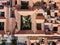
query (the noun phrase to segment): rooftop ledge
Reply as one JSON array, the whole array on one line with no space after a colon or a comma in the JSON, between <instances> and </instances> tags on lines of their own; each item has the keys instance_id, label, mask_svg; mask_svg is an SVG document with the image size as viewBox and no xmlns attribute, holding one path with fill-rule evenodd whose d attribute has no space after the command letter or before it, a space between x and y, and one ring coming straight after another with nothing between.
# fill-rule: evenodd
<instances>
[{"instance_id":1,"label":"rooftop ledge","mask_svg":"<svg viewBox=\"0 0 60 45\"><path fill-rule=\"evenodd\" d=\"M60 36L60 35L57 34L54 34L54 35L46 35L46 34L15 34L14 36L23 36L24 37L24 36L41 36L42 37L42 36L48 36L51 37L51 36ZM4 37L9 36L5 34ZM1 37L1 34L0 34L0 37ZM25 35L23 36L23 35Z\"/></svg>"},{"instance_id":2,"label":"rooftop ledge","mask_svg":"<svg viewBox=\"0 0 60 45\"><path fill-rule=\"evenodd\" d=\"M60 36L60 35L56 34L52 35L40 34L15 34L15 36L24 36L22 35L27 36Z\"/></svg>"}]
</instances>

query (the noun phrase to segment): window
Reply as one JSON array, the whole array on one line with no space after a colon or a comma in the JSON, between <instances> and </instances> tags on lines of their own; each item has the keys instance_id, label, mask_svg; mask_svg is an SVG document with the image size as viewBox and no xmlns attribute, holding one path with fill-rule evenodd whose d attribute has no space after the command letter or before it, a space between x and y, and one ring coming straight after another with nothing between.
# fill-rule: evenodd
<instances>
[{"instance_id":1,"label":"window","mask_svg":"<svg viewBox=\"0 0 60 45\"><path fill-rule=\"evenodd\" d=\"M4 4L4 2L1 4L6 5L6 1Z\"/></svg>"},{"instance_id":2,"label":"window","mask_svg":"<svg viewBox=\"0 0 60 45\"><path fill-rule=\"evenodd\" d=\"M48 31L50 31L49 25L44 25L45 32Z\"/></svg>"},{"instance_id":3,"label":"window","mask_svg":"<svg viewBox=\"0 0 60 45\"><path fill-rule=\"evenodd\" d=\"M40 43L36 43L36 45L40 45Z\"/></svg>"},{"instance_id":4,"label":"window","mask_svg":"<svg viewBox=\"0 0 60 45\"><path fill-rule=\"evenodd\" d=\"M50 10L54 9L54 5L52 4L51 3L49 8L52 9Z\"/></svg>"},{"instance_id":5,"label":"window","mask_svg":"<svg viewBox=\"0 0 60 45\"><path fill-rule=\"evenodd\" d=\"M0 16L3 17L4 17L5 13L6 12L0 12Z\"/></svg>"},{"instance_id":6,"label":"window","mask_svg":"<svg viewBox=\"0 0 60 45\"><path fill-rule=\"evenodd\" d=\"M57 7L56 3L52 4L54 5L54 8L58 8Z\"/></svg>"},{"instance_id":7,"label":"window","mask_svg":"<svg viewBox=\"0 0 60 45\"><path fill-rule=\"evenodd\" d=\"M52 45L57 45L56 42L52 41Z\"/></svg>"},{"instance_id":8,"label":"window","mask_svg":"<svg viewBox=\"0 0 60 45\"><path fill-rule=\"evenodd\" d=\"M47 5L46 2L44 2L42 7L44 11L45 10L47 9Z\"/></svg>"},{"instance_id":9,"label":"window","mask_svg":"<svg viewBox=\"0 0 60 45\"><path fill-rule=\"evenodd\" d=\"M31 16L29 15L27 16L21 16L21 30L31 30Z\"/></svg>"},{"instance_id":10,"label":"window","mask_svg":"<svg viewBox=\"0 0 60 45\"><path fill-rule=\"evenodd\" d=\"M37 24L37 30L43 30L41 28L41 24Z\"/></svg>"},{"instance_id":11,"label":"window","mask_svg":"<svg viewBox=\"0 0 60 45\"><path fill-rule=\"evenodd\" d=\"M58 31L58 27L54 27L53 30L53 32L57 32Z\"/></svg>"},{"instance_id":12,"label":"window","mask_svg":"<svg viewBox=\"0 0 60 45\"><path fill-rule=\"evenodd\" d=\"M4 22L0 22L0 30L4 30Z\"/></svg>"},{"instance_id":13,"label":"window","mask_svg":"<svg viewBox=\"0 0 60 45\"><path fill-rule=\"evenodd\" d=\"M15 6L17 4L17 0L15 0Z\"/></svg>"},{"instance_id":14,"label":"window","mask_svg":"<svg viewBox=\"0 0 60 45\"><path fill-rule=\"evenodd\" d=\"M31 45L34 45L34 43L31 43Z\"/></svg>"},{"instance_id":15,"label":"window","mask_svg":"<svg viewBox=\"0 0 60 45\"><path fill-rule=\"evenodd\" d=\"M50 9L54 9L58 8L55 2L54 4L50 4Z\"/></svg>"},{"instance_id":16,"label":"window","mask_svg":"<svg viewBox=\"0 0 60 45\"><path fill-rule=\"evenodd\" d=\"M59 16L57 14L57 13L54 13L55 17Z\"/></svg>"},{"instance_id":17,"label":"window","mask_svg":"<svg viewBox=\"0 0 60 45\"><path fill-rule=\"evenodd\" d=\"M0 5L0 9L3 9L4 7L4 5Z\"/></svg>"},{"instance_id":18,"label":"window","mask_svg":"<svg viewBox=\"0 0 60 45\"><path fill-rule=\"evenodd\" d=\"M10 3L11 2L7 1L7 5L10 5Z\"/></svg>"},{"instance_id":19,"label":"window","mask_svg":"<svg viewBox=\"0 0 60 45\"><path fill-rule=\"evenodd\" d=\"M51 41L46 42L49 44L47 45L51 45Z\"/></svg>"},{"instance_id":20,"label":"window","mask_svg":"<svg viewBox=\"0 0 60 45\"><path fill-rule=\"evenodd\" d=\"M53 20L51 20L51 23L53 23Z\"/></svg>"},{"instance_id":21,"label":"window","mask_svg":"<svg viewBox=\"0 0 60 45\"><path fill-rule=\"evenodd\" d=\"M47 10L47 15L50 15L50 10Z\"/></svg>"},{"instance_id":22,"label":"window","mask_svg":"<svg viewBox=\"0 0 60 45\"><path fill-rule=\"evenodd\" d=\"M27 1L21 1L21 9L28 9L29 2Z\"/></svg>"}]
</instances>

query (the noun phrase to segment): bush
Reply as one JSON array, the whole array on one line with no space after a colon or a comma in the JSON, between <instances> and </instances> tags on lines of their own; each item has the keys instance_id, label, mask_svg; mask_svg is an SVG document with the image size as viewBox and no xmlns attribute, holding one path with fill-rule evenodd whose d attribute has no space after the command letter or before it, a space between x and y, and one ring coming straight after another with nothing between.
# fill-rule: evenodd
<instances>
[{"instance_id":1,"label":"bush","mask_svg":"<svg viewBox=\"0 0 60 45\"><path fill-rule=\"evenodd\" d=\"M2 45L6 45L6 42L5 44L6 40L2 40Z\"/></svg>"}]
</instances>

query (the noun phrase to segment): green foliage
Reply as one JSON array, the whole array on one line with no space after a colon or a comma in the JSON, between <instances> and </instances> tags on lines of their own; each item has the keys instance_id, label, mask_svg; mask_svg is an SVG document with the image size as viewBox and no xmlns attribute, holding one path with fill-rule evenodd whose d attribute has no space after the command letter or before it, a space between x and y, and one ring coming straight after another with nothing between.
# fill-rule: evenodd
<instances>
[{"instance_id":1,"label":"green foliage","mask_svg":"<svg viewBox=\"0 0 60 45\"><path fill-rule=\"evenodd\" d=\"M2 45L6 45L6 42L5 44L6 40L2 40Z\"/></svg>"},{"instance_id":2,"label":"green foliage","mask_svg":"<svg viewBox=\"0 0 60 45\"><path fill-rule=\"evenodd\" d=\"M16 39L12 39L11 41L11 45L16 45Z\"/></svg>"},{"instance_id":3,"label":"green foliage","mask_svg":"<svg viewBox=\"0 0 60 45\"><path fill-rule=\"evenodd\" d=\"M24 19L27 20L27 22L25 21L24 26L26 27L30 27L30 23L28 22L29 20L30 21L31 23L31 19L30 19L28 20L28 19L28 16L24 16ZM24 20L23 19L23 21L24 21Z\"/></svg>"}]
</instances>

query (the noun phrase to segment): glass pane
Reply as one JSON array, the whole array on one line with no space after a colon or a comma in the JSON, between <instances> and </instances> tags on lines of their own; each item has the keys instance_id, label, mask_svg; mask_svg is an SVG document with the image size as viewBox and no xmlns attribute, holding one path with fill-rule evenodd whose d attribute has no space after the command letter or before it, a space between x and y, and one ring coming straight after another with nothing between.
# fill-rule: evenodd
<instances>
[{"instance_id":1,"label":"glass pane","mask_svg":"<svg viewBox=\"0 0 60 45\"><path fill-rule=\"evenodd\" d=\"M37 24L37 30L41 30L41 24Z\"/></svg>"},{"instance_id":2,"label":"glass pane","mask_svg":"<svg viewBox=\"0 0 60 45\"><path fill-rule=\"evenodd\" d=\"M58 27L54 27L53 30L55 32L59 31L58 30Z\"/></svg>"},{"instance_id":3,"label":"glass pane","mask_svg":"<svg viewBox=\"0 0 60 45\"><path fill-rule=\"evenodd\" d=\"M5 7L2 5L0 5L0 9L3 9Z\"/></svg>"},{"instance_id":4,"label":"glass pane","mask_svg":"<svg viewBox=\"0 0 60 45\"><path fill-rule=\"evenodd\" d=\"M21 30L31 30L31 16L30 15L28 16L21 16Z\"/></svg>"},{"instance_id":5,"label":"glass pane","mask_svg":"<svg viewBox=\"0 0 60 45\"><path fill-rule=\"evenodd\" d=\"M34 43L31 43L31 45L34 45Z\"/></svg>"},{"instance_id":6,"label":"glass pane","mask_svg":"<svg viewBox=\"0 0 60 45\"><path fill-rule=\"evenodd\" d=\"M5 13L3 11L2 13L1 11L1 15L3 18Z\"/></svg>"},{"instance_id":7,"label":"glass pane","mask_svg":"<svg viewBox=\"0 0 60 45\"><path fill-rule=\"evenodd\" d=\"M0 30L4 30L4 22L0 22Z\"/></svg>"},{"instance_id":8,"label":"glass pane","mask_svg":"<svg viewBox=\"0 0 60 45\"><path fill-rule=\"evenodd\" d=\"M21 9L28 9L28 1L21 1Z\"/></svg>"}]
</instances>

